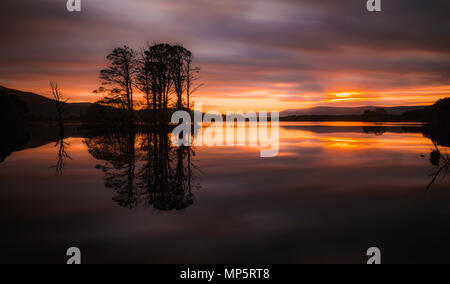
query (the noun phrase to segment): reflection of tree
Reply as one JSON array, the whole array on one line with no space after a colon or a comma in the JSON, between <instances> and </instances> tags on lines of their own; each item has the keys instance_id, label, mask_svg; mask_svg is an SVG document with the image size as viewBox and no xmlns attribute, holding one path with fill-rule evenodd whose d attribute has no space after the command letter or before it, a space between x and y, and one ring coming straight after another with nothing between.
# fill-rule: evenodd
<instances>
[{"instance_id":1,"label":"reflection of tree","mask_svg":"<svg viewBox=\"0 0 450 284\"><path fill-rule=\"evenodd\" d=\"M386 127L378 126L364 126L363 129L364 132L368 134L372 133L376 135L377 136L381 136L388 131Z\"/></svg>"},{"instance_id":2,"label":"reflection of tree","mask_svg":"<svg viewBox=\"0 0 450 284\"><path fill-rule=\"evenodd\" d=\"M436 144L440 146L446 147L450 147L450 129L446 127L442 127L434 125L427 125L422 128L422 130L423 136L430 139Z\"/></svg>"},{"instance_id":3,"label":"reflection of tree","mask_svg":"<svg viewBox=\"0 0 450 284\"><path fill-rule=\"evenodd\" d=\"M192 170L191 157L194 153L191 147L170 147L167 133L153 133L148 135L143 146L147 153L146 161L140 173L142 193L147 204L152 206L156 209L164 211L177 210L181 210L186 208L193 204L192 185Z\"/></svg>"},{"instance_id":4,"label":"reflection of tree","mask_svg":"<svg viewBox=\"0 0 450 284\"><path fill-rule=\"evenodd\" d=\"M55 146L58 150L57 164L55 166L56 169L55 174L57 176L61 176L63 172L64 167L66 159L71 159L70 155L67 152L66 147L70 145L64 141L65 135L64 117L66 116L65 104L67 101L63 97L57 83L53 82L50 82L50 85L53 97L53 100L55 104L56 115L56 119L58 124L59 129L59 133L56 145Z\"/></svg>"},{"instance_id":5,"label":"reflection of tree","mask_svg":"<svg viewBox=\"0 0 450 284\"><path fill-rule=\"evenodd\" d=\"M432 151L430 155L430 162L433 166L433 172L429 176L433 178L427 187L427 192L434 185L437 179L438 179L441 175L444 179L449 170L450 164L450 158L448 154L443 155L440 149L439 150L438 144L434 141L435 150Z\"/></svg>"},{"instance_id":6,"label":"reflection of tree","mask_svg":"<svg viewBox=\"0 0 450 284\"><path fill-rule=\"evenodd\" d=\"M194 153L191 147L177 147L171 146L167 129L136 134L132 132L109 135L87 139L85 142L92 156L97 159L105 161L105 165L96 166L105 173L105 186L114 190L118 194L113 198L120 206L134 208L140 203L161 211L182 210L193 204L192 189L196 187L193 181L192 166L192 157Z\"/></svg>"},{"instance_id":7,"label":"reflection of tree","mask_svg":"<svg viewBox=\"0 0 450 284\"><path fill-rule=\"evenodd\" d=\"M64 132L64 128L61 128L59 132L59 136L57 142L55 146L58 149L57 162L55 166L55 174L56 176L60 176L62 175L66 160L70 160L72 159L68 153L67 148L70 144L66 142L65 141Z\"/></svg>"},{"instance_id":8,"label":"reflection of tree","mask_svg":"<svg viewBox=\"0 0 450 284\"><path fill-rule=\"evenodd\" d=\"M429 124L431 125L425 125L422 129L423 136L430 139L433 143L435 148L430 154L430 162L433 167L432 172L429 177L433 178L427 187L427 191L435 184L436 180L440 177L444 178L448 172L450 167L450 159L448 154L443 154L441 149L439 147L450 147L450 129L444 126Z\"/></svg>"},{"instance_id":9,"label":"reflection of tree","mask_svg":"<svg viewBox=\"0 0 450 284\"><path fill-rule=\"evenodd\" d=\"M136 135L132 130L131 132L125 133L115 134L87 139L85 142L91 155L98 160L106 161L105 165L98 165L97 168L102 170L105 175L104 179L105 183L105 187L113 189L117 194L113 199L121 206L131 208L137 206L135 173L136 157L135 147Z\"/></svg>"}]
</instances>

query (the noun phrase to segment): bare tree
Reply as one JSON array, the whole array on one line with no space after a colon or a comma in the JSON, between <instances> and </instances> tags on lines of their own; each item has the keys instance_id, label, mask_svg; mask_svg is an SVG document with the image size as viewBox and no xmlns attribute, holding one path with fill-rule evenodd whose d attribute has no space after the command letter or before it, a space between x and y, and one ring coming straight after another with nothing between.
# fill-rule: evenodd
<instances>
[{"instance_id":1,"label":"bare tree","mask_svg":"<svg viewBox=\"0 0 450 284\"><path fill-rule=\"evenodd\" d=\"M194 86L195 81L198 80L198 73L200 72L200 68L198 67L192 67L192 60L193 58L191 54L186 60L185 64L186 84L186 91L187 109L190 109L190 104L192 95L201 87L204 85L200 84L196 86Z\"/></svg>"},{"instance_id":2,"label":"bare tree","mask_svg":"<svg viewBox=\"0 0 450 284\"><path fill-rule=\"evenodd\" d=\"M65 141L65 137L60 135L57 142L55 146L56 147L58 148L57 162L55 166L54 165L55 171L55 175L58 176L62 176L65 165L66 160L73 160L67 151L67 147L71 145Z\"/></svg>"},{"instance_id":3,"label":"bare tree","mask_svg":"<svg viewBox=\"0 0 450 284\"><path fill-rule=\"evenodd\" d=\"M107 68L100 71L100 79L103 85L108 85L113 86L114 93L120 95L126 103L128 110L132 111L134 107L133 89L134 83L134 77L137 71L137 67L136 52L131 48L127 46L125 46L115 49L106 57L110 61Z\"/></svg>"},{"instance_id":4,"label":"bare tree","mask_svg":"<svg viewBox=\"0 0 450 284\"><path fill-rule=\"evenodd\" d=\"M55 103L56 113L56 118L58 123L59 129L59 133L57 142L55 146L58 148L58 156L57 163L55 167L56 168L55 175L59 176L62 175L65 160L71 159L70 155L67 152L66 148L69 144L64 141L65 137L64 118L66 112L65 107L67 100L68 99L64 99L62 94L56 82L50 82L51 89L53 98Z\"/></svg>"},{"instance_id":5,"label":"bare tree","mask_svg":"<svg viewBox=\"0 0 450 284\"><path fill-rule=\"evenodd\" d=\"M65 107L66 101L64 100L60 90L57 83L53 82L50 82L50 85L56 109L56 118L60 129L64 129L64 123Z\"/></svg>"}]
</instances>

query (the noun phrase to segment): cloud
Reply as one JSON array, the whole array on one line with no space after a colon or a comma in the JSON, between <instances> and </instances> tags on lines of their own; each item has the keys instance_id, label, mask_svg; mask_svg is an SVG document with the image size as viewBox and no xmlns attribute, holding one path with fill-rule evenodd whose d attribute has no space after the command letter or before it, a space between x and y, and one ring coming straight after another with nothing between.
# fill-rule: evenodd
<instances>
[{"instance_id":1,"label":"cloud","mask_svg":"<svg viewBox=\"0 0 450 284\"><path fill-rule=\"evenodd\" d=\"M123 1L113 0L82 1L82 13L70 13L65 10L65 1L53 0L34 1L20 0L3 0L0 5L0 31L3 43L0 47L0 83L19 88L26 86L31 90L45 90L49 78L57 78L75 98L77 93L85 93L97 87L98 70L105 64L105 55L114 47L125 44L138 48L148 43L165 41L182 43L194 52L196 64L202 68L202 82L206 83L198 94L198 99L219 98L223 96L247 96L250 92L261 91L262 96L282 102L322 102L328 92L350 89L361 89L373 92L450 85L450 19L447 14L450 9L450 3L446 0L429 1L409 0L383 1L383 13L369 13L365 8L365 1L359 0L336 1L332 0L254 0L242 1L194 0L190 1L138 0Z\"/></svg>"}]
</instances>

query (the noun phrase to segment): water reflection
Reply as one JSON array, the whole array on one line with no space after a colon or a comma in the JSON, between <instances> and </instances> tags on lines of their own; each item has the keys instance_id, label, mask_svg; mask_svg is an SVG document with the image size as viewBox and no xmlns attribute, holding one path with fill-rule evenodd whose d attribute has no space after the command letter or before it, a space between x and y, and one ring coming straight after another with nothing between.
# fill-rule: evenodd
<instances>
[{"instance_id":1,"label":"water reflection","mask_svg":"<svg viewBox=\"0 0 450 284\"><path fill-rule=\"evenodd\" d=\"M183 210L192 205L194 201L192 190L200 187L195 182L193 159L195 153L193 149L185 146L177 147L171 146L168 129L157 129L139 133L134 130L123 132L116 132L101 136L84 139L89 152L95 159L105 161L96 167L104 172L104 186L113 190L116 194L113 200L119 205L130 209L142 204L160 211Z\"/></svg>"},{"instance_id":2,"label":"water reflection","mask_svg":"<svg viewBox=\"0 0 450 284\"><path fill-rule=\"evenodd\" d=\"M449 204L450 200L449 179L442 180L444 169L426 194L425 189L432 180L430 169L440 169L446 162L445 134L434 131L423 132L422 126L345 124L331 125L282 124L280 128L280 156L262 160L259 149L246 146L232 147L214 147L178 148L170 144L169 131L137 129L128 131L90 131L67 125L64 136L65 150L74 160L64 162L64 175L55 179L53 166L60 155L61 143L54 145L58 138L58 129L36 129L18 151L10 147L1 150L9 155L0 166L0 220L4 232L0 248L4 260L15 262L62 262L68 245L88 249L86 263L242 263L363 262L367 260L365 253L369 246L379 246L387 252L384 262L445 262L450 250ZM386 127L383 136L373 135L382 131L362 127ZM151 214L155 211L172 210L163 214ZM181 208L188 208L181 214L175 214ZM200 183L205 190L196 191Z\"/></svg>"},{"instance_id":3,"label":"water reflection","mask_svg":"<svg viewBox=\"0 0 450 284\"><path fill-rule=\"evenodd\" d=\"M195 151L190 147L174 147L171 143L168 129L131 129L127 131L108 131L93 129L87 131L82 127L67 126L64 130L49 129L10 128L3 130L7 135L0 142L0 164L14 152L53 143L57 159L56 164L51 167L55 169L55 175L61 176L69 160L73 160L69 151L68 137L85 137L85 144L91 156L104 163L97 165L97 169L102 170L105 187L115 192L114 202L122 207L134 208L141 204L161 211L182 210L194 204L192 190L200 187L195 181L194 172L199 172L193 162ZM446 150L450 145L450 131L432 126L413 124L398 124L340 123L283 123L281 130L282 147L280 157L298 154L299 149L321 146L323 150L327 150L328 159L346 161L345 152L363 150L407 150L412 155L416 153L418 158L429 154L431 167L427 173L430 177L430 182L426 189L427 191L440 180L445 178L449 168L449 158ZM433 149L424 144L423 137L429 138Z\"/></svg>"},{"instance_id":4,"label":"water reflection","mask_svg":"<svg viewBox=\"0 0 450 284\"><path fill-rule=\"evenodd\" d=\"M426 191L429 191L439 178L444 179L449 171L450 165L450 158L448 153L443 153L442 147L450 147L450 129L445 129L431 125L424 125L419 129L412 127L407 128L403 127L401 128L406 132L415 132L420 131L424 137L429 138L433 144L435 149L431 151L430 156L430 162L432 166L431 172L429 176L432 179L426 188ZM372 133L377 136L381 136L389 131L388 127L382 126L363 126L363 131L368 134Z\"/></svg>"},{"instance_id":5,"label":"water reflection","mask_svg":"<svg viewBox=\"0 0 450 284\"><path fill-rule=\"evenodd\" d=\"M388 129L386 127L380 126L363 126L363 131L368 134L374 133L376 136L381 136L386 133Z\"/></svg>"},{"instance_id":6,"label":"water reflection","mask_svg":"<svg viewBox=\"0 0 450 284\"><path fill-rule=\"evenodd\" d=\"M450 164L450 158L448 154L449 153L442 153L442 151L439 147L439 145L437 142L433 142L435 147L435 151L434 149L430 154L430 162L433 166L431 175L430 176L432 179L428 186L426 190L429 191L439 177L445 178L449 170Z\"/></svg>"},{"instance_id":7,"label":"water reflection","mask_svg":"<svg viewBox=\"0 0 450 284\"><path fill-rule=\"evenodd\" d=\"M168 133L160 131L158 132L147 133L140 148L146 153L143 158L145 163L139 173L140 181L139 185L146 204L153 206L153 208L164 211L177 210L181 210L187 208L193 204L193 198L192 189L199 186L194 185L194 180L192 158L195 154L194 150L190 147L183 146L179 147L171 147Z\"/></svg>"},{"instance_id":8,"label":"water reflection","mask_svg":"<svg viewBox=\"0 0 450 284\"><path fill-rule=\"evenodd\" d=\"M64 128L60 128L57 143L56 141L55 147L58 150L57 155L57 162L55 166L54 165L55 171L55 175L58 176L62 176L65 165L67 160L72 160L72 159L67 150L70 145L68 142L66 142L65 136L65 132Z\"/></svg>"},{"instance_id":9,"label":"water reflection","mask_svg":"<svg viewBox=\"0 0 450 284\"><path fill-rule=\"evenodd\" d=\"M421 132L422 132L424 137L428 138L433 141L436 145L444 147L450 147L450 129L444 129L439 127L428 125L424 125L426 126L422 127Z\"/></svg>"}]
</instances>

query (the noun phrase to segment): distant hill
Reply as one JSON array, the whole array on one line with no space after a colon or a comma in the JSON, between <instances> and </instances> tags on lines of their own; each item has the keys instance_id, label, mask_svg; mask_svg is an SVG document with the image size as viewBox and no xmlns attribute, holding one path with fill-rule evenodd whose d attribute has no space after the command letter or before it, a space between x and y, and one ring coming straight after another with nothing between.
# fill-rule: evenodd
<instances>
[{"instance_id":1,"label":"distant hill","mask_svg":"<svg viewBox=\"0 0 450 284\"><path fill-rule=\"evenodd\" d=\"M366 107L317 107L305 109L292 109L283 111L280 113L280 117L295 116L334 116L357 115L361 115L367 110L374 110L378 108L382 108L386 110L388 114L393 115L401 115L407 111L418 110L423 110L426 106L410 106L388 107L364 106Z\"/></svg>"},{"instance_id":2,"label":"distant hill","mask_svg":"<svg viewBox=\"0 0 450 284\"><path fill-rule=\"evenodd\" d=\"M27 105L30 115L35 118L40 119L47 119L55 114L55 105L53 100L34 93L21 91L7 88L0 86L0 94L11 95L16 96L23 102ZM78 118L83 117L87 114L87 110L92 105L89 103L65 103L65 109L68 117Z\"/></svg>"}]
</instances>

